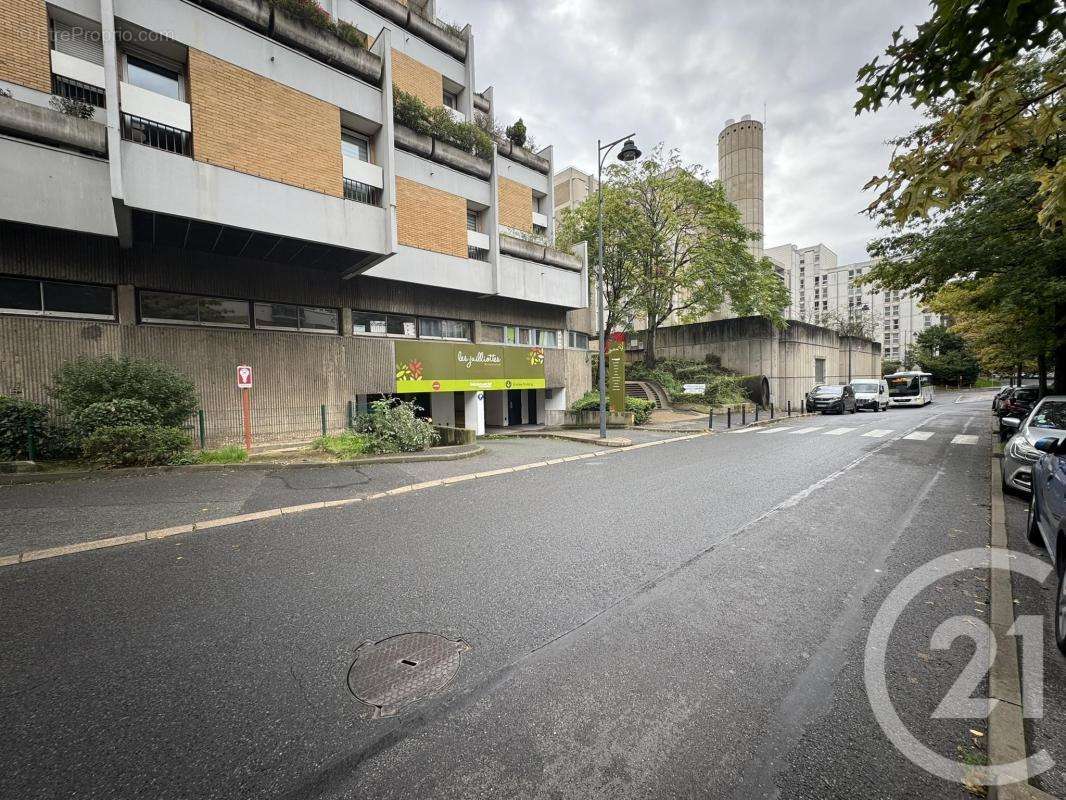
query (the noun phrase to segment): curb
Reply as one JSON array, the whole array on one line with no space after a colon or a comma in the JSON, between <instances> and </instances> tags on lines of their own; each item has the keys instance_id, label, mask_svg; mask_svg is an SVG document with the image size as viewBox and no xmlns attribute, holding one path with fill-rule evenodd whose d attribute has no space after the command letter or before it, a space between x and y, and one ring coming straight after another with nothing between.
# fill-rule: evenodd
<instances>
[{"instance_id":1,"label":"curb","mask_svg":"<svg viewBox=\"0 0 1066 800\"><path fill-rule=\"evenodd\" d=\"M1012 581L1004 502L997 458L1003 448L993 446L990 458L990 509L991 513L989 583L990 591L989 623L994 635L990 642L989 697L999 700L988 719L989 733L988 755L990 764L1001 764L1023 759L1028 755L1025 737L1022 701L1023 697L1019 663L1017 638L1006 634L1015 621ZM989 786L989 796L992 800L1056 800L1053 796L1026 783L1014 783L1001 786Z\"/></svg>"},{"instance_id":2,"label":"curb","mask_svg":"<svg viewBox=\"0 0 1066 800\"><path fill-rule=\"evenodd\" d=\"M481 438L491 441L495 440L532 438L553 439L591 445L597 447L628 447L633 445L632 440L621 437L602 439L578 435L569 435L564 431L547 431L519 432L508 434L494 434ZM670 431L676 433L681 433L684 431Z\"/></svg>"},{"instance_id":3,"label":"curb","mask_svg":"<svg viewBox=\"0 0 1066 800\"><path fill-rule=\"evenodd\" d=\"M128 534L50 548L0 555L0 568L140 542L150 542L182 534L186 534L274 517L298 514L310 511L341 507L452 484L529 470L558 464L700 438L707 435L704 431L682 436L627 446L603 449L581 454L483 472L471 473L397 487L363 497L357 497L278 508L252 513L201 521L138 533Z\"/></svg>"},{"instance_id":4,"label":"curb","mask_svg":"<svg viewBox=\"0 0 1066 800\"><path fill-rule=\"evenodd\" d=\"M165 473L188 473L217 471L237 469L242 470L307 469L398 463L408 463L456 461L475 457L486 452L483 446L476 444L437 449L449 449L447 453L427 453L423 455L392 454L340 461L318 462L246 462L231 464L201 464L70 471L0 474L0 486L40 483L50 483L101 476L146 475Z\"/></svg>"}]
</instances>

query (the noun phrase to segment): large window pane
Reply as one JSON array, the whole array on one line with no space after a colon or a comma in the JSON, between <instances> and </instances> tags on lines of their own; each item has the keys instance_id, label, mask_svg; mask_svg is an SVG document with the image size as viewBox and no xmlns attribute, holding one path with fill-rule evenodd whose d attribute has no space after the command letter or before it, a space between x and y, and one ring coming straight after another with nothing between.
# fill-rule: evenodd
<instances>
[{"instance_id":1,"label":"large window pane","mask_svg":"<svg viewBox=\"0 0 1066 800\"><path fill-rule=\"evenodd\" d=\"M387 322L386 315L369 312L353 311L353 333L366 333L383 334L387 332Z\"/></svg>"},{"instance_id":2,"label":"large window pane","mask_svg":"<svg viewBox=\"0 0 1066 800\"><path fill-rule=\"evenodd\" d=\"M391 335L415 338L417 329L416 324L416 318L412 316L392 315L388 315L387 320L387 332Z\"/></svg>"},{"instance_id":3,"label":"large window pane","mask_svg":"<svg viewBox=\"0 0 1066 800\"><path fill-rule=\"evenodd\" d=\"M271 303L255 303L255 324L257 328L268 328L294 330L299 330L299 307L294 305Z\"/></svg>"},{"instance_id":4,"label":"large window pane","mask_svg":"<svg viewBox=\"0 0 1066 800\"><path fill-rule=\"evenodd\" d=\"M421 318L419 321L419 335L423 337L440 338L443 336L442 320L429 318Z\"/></svg>"},{"instance_id":5,"label":"large window pane","mask_svg":"<svg viewBox=\"0 0 1066 800\"><path fill-rule=\"evenodd\" d=\"M44 308L45 312L87 316L114 317L113 292L110 287L47 282L43 283Z\"/></svg>"},{"instance_id":6,"label":"large window pane","mask_svg":"<svg viewBox=\"0 0 1066 800\"><path fill-rule=\"evenodd\" d=\"M482 325L482 332L481 337L484 342L491 343L504 343L504 327L496 325Z\"/></svg>"},{"instance_id":7,"label":"large window pane","mask_svg":"<svg viewBox=\"0 0 1066 800\"><path fill-rule=\"evenodd\" d=\"M202 324L216 326L249 327L249 309L247 301L243 301L214 298L199 298L199 319Z\"/></svg>"},{"instance_id":8,"label":"large window pane","mask_svg":"<svg viewBox=\"0 0 1066 800\"><path fill-rule=\"evenodd\" d=\"M199 320L198 309L200 297L177 294L143 291L140 295L140 302L141 320L151 322L163 322L193 324L198 324Z\"/></svg>"},{"instance_id":9,"label":"large window pane","mask_svg":"<svg viewBox=\"0 0 1066 800\"><path fill-rule=\"evenodd\" d=\"M469 323L463 321L449 320L442 320L443 332L443 337L451 339L457 339L470 340L471 338Z\"/></svg>"},{"instance_id":10,"label":"large window pane","mask_svg":"<svg viewBox=\"0 0 1066 800\"><path fill-rule=\"evenodd\" d=\"M132 56L127 56L128 83L141 88L177 100L182 100L181 83L181 77L178 72L148 61Z\"/></svg>"},{"instance_id":11,"label":"large window pane","mask_svg":"<svg viewBox=\"0 0 1066 800\"><path fill-rule=\"evenodd\" d=\"M41 312L40 281L9 278L0 278L0 309L29 312L30 311Z\"/></svg>"},{"instance_id":12,"label":"large window pane","mask_svg":"<svg viewBox=\"0 0 1066 800\"><path fill-rule=\"evenodd\" d=\"M360 135L348 132L342 132L342 153L352 158L365 162L369 162L369 143L367 138Z\"/></svg>"},{"instance_id":13,"label":"large window pane","mask_svg":"<svg viewBox=\"0 0 1066 800\"><path fill-rule=\"evenodd\" d=\"M557 332L554 330L545 330L541 332L541 340L540 342L541 346L548 348L555 348L559 346L557 336Z\"/></svg>"},{"instance_id":14,"label":"large window pane","mask_svg":"<svg viewBox=\"0 0 1066 800\"><path fill-rule=\"evenodd\" d=\"M306 330L336 333L338 329L338 313L336 309L311 307L300 307L299 311L300 317L300 330Z\"/></svg>"}]
</instances>

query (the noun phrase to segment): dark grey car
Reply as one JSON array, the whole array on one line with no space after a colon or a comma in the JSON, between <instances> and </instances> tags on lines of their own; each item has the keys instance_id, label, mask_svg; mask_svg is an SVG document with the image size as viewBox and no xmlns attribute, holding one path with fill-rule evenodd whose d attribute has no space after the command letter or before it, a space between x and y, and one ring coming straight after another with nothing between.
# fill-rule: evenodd
<instances>
[{"instance_id":1,"label":"dark grey car","mask_svg":"<svg viewBox=\"0 0 1066 800\"><path fill-rule=\"evenodd\" d=\"M817 388L812 395L814 410L822 414L835 413L857 413L857 404L854 389L849 385L825 385Z\"/></svg>"}]
</instances>

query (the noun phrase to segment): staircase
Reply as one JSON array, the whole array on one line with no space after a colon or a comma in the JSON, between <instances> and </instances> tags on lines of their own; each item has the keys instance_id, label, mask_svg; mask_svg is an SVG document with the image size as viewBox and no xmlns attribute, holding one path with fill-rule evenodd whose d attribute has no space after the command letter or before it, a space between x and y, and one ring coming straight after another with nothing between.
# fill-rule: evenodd
<instances>
[{"instance_id":1,"label":"staircase","mask_svg":"<svg viewBox=\"0 0 1066 800\"><path fill-rule=\"evenodd\" d=\"M625 384L625 392L627 396L650 401L654 404L656 408L667 409L671 407L668 395L665 391L658 383L651 381L627 381Z\"/></svg>"}]
</instances>

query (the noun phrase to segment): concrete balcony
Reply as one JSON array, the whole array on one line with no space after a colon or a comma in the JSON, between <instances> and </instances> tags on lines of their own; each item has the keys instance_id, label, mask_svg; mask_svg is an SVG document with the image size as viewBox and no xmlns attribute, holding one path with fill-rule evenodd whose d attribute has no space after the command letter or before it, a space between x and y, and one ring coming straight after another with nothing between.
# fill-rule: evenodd
<instances>
[{"instance_id":1,"label":"concrete balcony","mask_svg":"<svg viewBox=\"0 0 1066 800\"><path fill-rule=\"evenodd\" d=\"M76 81L101 90L105 90L105 75L103 66L70 55L53 50L51 54L51 61L53 74Z\"/></svg>"},{"instance_id":2,"label":"concrete balcony","mask_svg":"<svg viewBox=\"0 0 1066 800\"><path fill-rule=\"evenodd\" d=\"M191 106L187 103L170 98L125 82L120 83L121 108L123 113L177 130L188 133L192 131Z\"/></svg>"},{"instance_id":3,"label":"concrete balcony","mask_svg":"<svg viewBox=\"0 0 1066 800\"><path fill-rule=\"evenodd\" d=\"M213 252L264 257L269 243L293 254L293 265L314 266L296 255L308 246L332 268L358 271L387 256L386 214L383 208L295 187L208 164L130 142L121 143L125 204L132 209L167 220L166 226L173 228L177 219L188 223L184 242L212 243ZM231 253L225 243L245 241L245 248Z\"/></svg>"},{"instance_id":4,"label":"concrete balcony","mask_svg":"<svg viewBox=\"0 0 1066 800\"><path fill-rule=\"evenodd\" d=\"M0 132L21 138L100 156L105 155L107 151L106 131L104 126L92 120L81 119L63 114L50 108L0 96Z\"/></svg>"}]
</instances>

